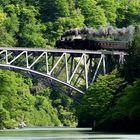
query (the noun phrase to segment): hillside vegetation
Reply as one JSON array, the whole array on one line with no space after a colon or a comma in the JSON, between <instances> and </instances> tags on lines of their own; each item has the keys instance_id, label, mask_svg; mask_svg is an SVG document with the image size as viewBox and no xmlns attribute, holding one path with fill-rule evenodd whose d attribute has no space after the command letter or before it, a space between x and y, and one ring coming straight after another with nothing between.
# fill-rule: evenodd
<instances>
[{"instance_id":1,"label":"hillside vegetation","mask_svg":"<svg viewBox=\"0 0 140 140\"><path fill-rule=\"evenodd\" d=\"M2 70L0 70L0 128L13 128L18 127L19 124L23 122L28 126L77 126L77 122L79 126L88 126L93 127L98 130L131 131L136 131L140 130L140 89L139 91L140 85L140 33L139 29L137 29L128 51L129 56L126 59L126 63L118 69L111 72L111 73L104 76L100 75L97 80L97 82L92 84L81 102L81 106L76 108L72 100L61 93L39 83L34 79L28 78L14 72ZM96 28L105 27L110 25L118 28L127 27L130 25L138 26L140 23L140 0L0 0L0 47L21 47L44 48L50 48L54 46L56 40L60 39L61 35L66 31L73 28L89 27Z\"/></svg>"}]
</instances>

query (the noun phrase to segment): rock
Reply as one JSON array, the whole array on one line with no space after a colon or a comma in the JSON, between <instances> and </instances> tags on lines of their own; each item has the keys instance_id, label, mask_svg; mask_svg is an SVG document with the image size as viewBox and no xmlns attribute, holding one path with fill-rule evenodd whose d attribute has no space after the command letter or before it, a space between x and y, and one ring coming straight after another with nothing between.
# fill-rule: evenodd
<instances>
[{"instance_id":1,"label":"rock","mask_svg":"<svg viewBox=\"0 0 140 140\"><path fill-rule=\"evenodd\" d=\"M27 126L25 123L26 122L20 122L18 125L19 128L23 128Z\"/></svg>"}]
</instances>

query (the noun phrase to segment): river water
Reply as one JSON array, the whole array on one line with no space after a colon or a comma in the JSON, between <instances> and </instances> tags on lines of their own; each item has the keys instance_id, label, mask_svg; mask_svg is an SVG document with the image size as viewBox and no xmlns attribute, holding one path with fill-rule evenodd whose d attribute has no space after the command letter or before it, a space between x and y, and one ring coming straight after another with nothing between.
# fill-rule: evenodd
<instances>
[{"instance_id":1,"label":"river water","mask_svg":"<svg viewBox=\"0 0 140 140\"><path fill-rule=\"evenodd\" d=\"M100 132L94 132L89 128L24 128L24 129L6 130L0 130L0 140L89 140L87 139L94 140L130 140L140 140L140 135L128 134L112 134Z\"/></svg>"}]
</instances>

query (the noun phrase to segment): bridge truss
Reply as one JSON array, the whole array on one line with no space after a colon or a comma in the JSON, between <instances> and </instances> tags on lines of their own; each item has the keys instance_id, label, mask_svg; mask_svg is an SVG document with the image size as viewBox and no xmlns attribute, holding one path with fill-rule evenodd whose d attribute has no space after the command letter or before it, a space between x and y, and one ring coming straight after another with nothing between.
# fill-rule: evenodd
<instances>
[{"instance_id":1,"label":"bridge truss","mask_svg":"<svg viewBox=\"0 0 140 140\"><path fill-rule=\"evenodd\" d=\"M0 48L0 67L3 68L7 68L11 70L21 71L21 72L25 73L25 72L29 75L40 80L47 85L60 90L75 100L76 100L85 93L91 83L95 81L98 74L100 73L105 74L111 71L110 67L112 66L112 57L115 62L119 64L123 64L125 60L124 58L126 54L126 53L122 52L112 51L98 51L76 50L53 49L19 48Z\"/></svg>"}]
</instances>

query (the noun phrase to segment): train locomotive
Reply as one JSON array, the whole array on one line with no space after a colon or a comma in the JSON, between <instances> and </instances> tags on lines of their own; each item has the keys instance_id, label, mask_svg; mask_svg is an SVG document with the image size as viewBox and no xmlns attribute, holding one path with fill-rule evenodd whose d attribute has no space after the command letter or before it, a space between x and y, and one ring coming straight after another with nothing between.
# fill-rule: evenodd
<instances>
[{"instance_id":1,"label":"train locomotive","mask_svg":"<svg viewBox=\"0 0 140 140\"><path fill-rule=\"evenodd\" d=\"M117 51L127 50L129 42L132 40L135 28L132 26L128 26L130 27L119 29L121 28L115 28L115 29L111 26L104 28L99 28L98 30L91 28L86 28L86 27L79 29L72 29L67 31L62 35L60 40L56 41L55 47L62 49L68 49L85 50L119 50Z\"/></svg>"}]
</instances>

